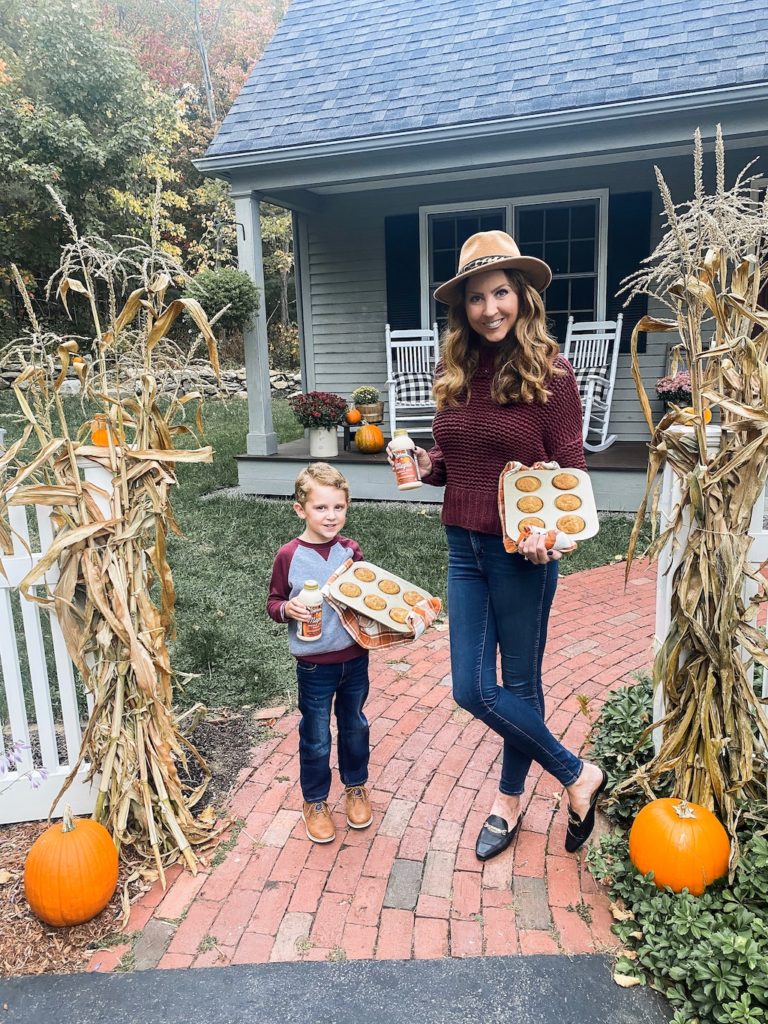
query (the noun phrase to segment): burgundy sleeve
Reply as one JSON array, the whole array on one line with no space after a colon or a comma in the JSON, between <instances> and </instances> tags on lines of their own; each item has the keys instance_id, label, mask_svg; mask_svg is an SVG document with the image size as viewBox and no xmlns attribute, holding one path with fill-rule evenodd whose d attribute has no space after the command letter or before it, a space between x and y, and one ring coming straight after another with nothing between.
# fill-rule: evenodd
<instances>
[{"instance_id":1,"label":"burgundy sleeve","mask_svg":"<svg viewBox=\"0 0 768 1024\"><path fill-rule=\"evenodd\" d=\"M353 561L363 561L364 557L361 549L359 545L356 541L349 539L348 543L350 550L351 548Z\"/></svg>"},{"instance_id":2,"label":"burgundy sleeve","mask_svg":"<svg viewBox=\"0 0 768 1024\"><path fill-rule=\"evenodd\" d=\"M556 461L564 468L586 469L582 436L582 411L580 394L573 370L569 362L558 356L557 365L567 371L565 375L553 379L552 396L546 408L546 430L545 445L548 457Z\"/></svg>"},{"instance_id":3,"label":"burgundy sleeve","mask_svg":"<svg viewBox=\"0 0 768 1024\"><path fill-rule=\"evenodd\" d=\"M282 623L287 622L283 613L284 606L290 597L289 569L293 552L291 546L285 545L277 554L273 566L266 607L268 615L277 622Z\"/></svg>"},{"instance_id":4,"label":"burgundy sleeve","mask_svg":"<svg viewBox=\"0 0 768 1024\"><path fill-rule=\"evenodd\" d=\"M422 482L435 486L444 486L447 480L447 474L444 456L438 444L429 450L428 454L432 462L432 468L430 472L422 476Z\"/></svg>"}]
</instances>

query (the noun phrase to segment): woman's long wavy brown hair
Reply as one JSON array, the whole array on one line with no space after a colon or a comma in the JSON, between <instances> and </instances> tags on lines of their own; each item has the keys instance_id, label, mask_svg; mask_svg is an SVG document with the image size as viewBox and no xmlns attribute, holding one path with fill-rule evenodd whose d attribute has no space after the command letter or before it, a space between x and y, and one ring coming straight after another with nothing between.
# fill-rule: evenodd
<instances>
[{"instance_id":1,"label":"woman's long wavy brown hair","mask_svg":"<svg viewBox=\"0 0 768 1024\"><path fill-rule=\"evenodd\" d=\"M492 399L501 406L520 401L530 404L535 401L545 404L549 396L547 385L553 376L561 376L565 371L553 364L560 348L547 330L545 309L540 294L520 271L504 270L505 275L518 297L519 313L512 332L498 347L491 390ZM443 371L434 384L433 392L438 410L459 404L459 395L469 397L471 381L479 361L479 348L472 341L462 293L460 299L449 307L448 326L443 338L441 355Z\"/></svg>"}]
</instances>

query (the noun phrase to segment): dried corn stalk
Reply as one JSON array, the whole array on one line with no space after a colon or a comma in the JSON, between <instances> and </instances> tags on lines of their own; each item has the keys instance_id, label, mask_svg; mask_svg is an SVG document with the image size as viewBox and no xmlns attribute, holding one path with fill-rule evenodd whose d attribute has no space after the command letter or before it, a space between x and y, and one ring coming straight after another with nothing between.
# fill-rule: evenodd
<instances>
[{"instance_id":1,"label":"dried corn stalk","mask_svg":"<svg viewBox=\"0 0 768 1024\"><path fill-rule=\"evenodd\" d=\"M181 857L194 872L198 861L192 848L210 837L210 822L194 817L193 808L207 786L209 772L198 752L181 735L173 709L173 675L166 642L172 627L175 592L165 550L168 531L179 532L169 500L177 462L211 462L211 447L176 448L177 439L192 429L186 424L188 403L197 403L196 423L201 430L201 393L166 393L182 368L187 379L205 363L174 345L167 334L182 312L192 318L207 348L208 360L218 375L217 349L211 325L201 307L190 299L165 300L169 287L185 279L183 271L158 249L156 231L150 245L130 239L120 250L96 237L83 238L54 194L73 236L49 285L67 308L73 296L88 305L94 337L86 339L47 334L38 323L21 278L15 275L31 322L27 336L13 345L6 355L24 367L13 388L26 425L20 439L0 456L0 505L50 504L55 528L54 544L19 585L25 597L55 607L70 654L95 702L74 773L84 759L101 778L94 816L110 829L123 856L153 865L163 879L163 867ZM83 397L100 407L108 445L92 445L86 425L73 437L59 391L71 365L77 370ZM77 459L90 458L109 472L113 486L107 512L103 511L106 493L81 478ZM189 757L198 763L203 782L195 789L184 783L178 773ZM60 576L52 594L44 585L44 573L57 562ZM7 522L0 517L0 546L10 552L11 539Z\"/></svg>"},{"instance_id":2,"label":"dried corn stalk","mask_svg":"<svg viewBox=\"0 0 768 1024\"><path fill-rule=\"evenodd\" d=\"M654 684L663 686L666 709L661 750L631 785L641 784L650 795L658 778L673 773L675 794L717 810L734 839L740 806L746 798L765 799L768 718L751 682L751 665L768 666L768 640L756 626L758 605L766 600L764 578L751 568L749 530L753 507L762 497L768 476L768 316L759 299L768 277L768 202L757 203L746 167L731 189L726 189L723 139L718 125L716 144L716 187L713 195L704 191L701 135L696 133L694 151L694 199L676 207L659 168L655 170L664 205L667 231L654 252L625 284L631 295L648 293L673 311L669 320L647 316L637 325L632 338L632 368L640 400L652 435L645 497L634 525L626 566L629 573L643 519L650 506L655 524L663 467L670 465L681 486L681 498L666 525L649 547L653 559L670 538L680 549L672 592L671 625L653 665ZM693 417L675 409L654 425L638 362L637 336L640 331L675 331L691 372ZM719 414L720 431L707 444L705 410Z\"/></svg>"}]
</instances>

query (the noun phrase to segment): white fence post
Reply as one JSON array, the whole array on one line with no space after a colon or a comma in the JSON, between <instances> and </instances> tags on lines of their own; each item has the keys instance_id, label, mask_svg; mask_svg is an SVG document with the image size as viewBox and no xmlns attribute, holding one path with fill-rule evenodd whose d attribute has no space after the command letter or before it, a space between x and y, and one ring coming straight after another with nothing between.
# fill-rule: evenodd
<instances>
[{"instance_id":1,"label":"white fence post","mask_svg":"<svg viewBox=\"0 0 768 1024\"><path fill-rule=\"evenodd\" d=\"M23 749L21 763L0 781L0 824L47 818L52 802L76 760L81 746L82 730L78 699L78 683L55 612L19 596L24 639L17 637L18 623L15 618L12 594L31 567L38 562L54 539L50 507L36 506L35 513L39 538L39 551L33 551L30 538L27 506L9 506L6 511L13 533L13 555L0 557L4 574L0 574L0 663L7 709L9 736L0 729L0 753L17 741L32 747ZM51 813L60 818L67 803L76 814L90 814L94 808L99 779L85 782L90 766L83 762L63 798ZM77 461L85 478L103 490L103 495L95 495L95 500L106 519L111 516L112 476L98 463L85 459ZM48 771L48 778L36 789L31 788L24 774L32 769L42 767ZM58 569L55 565L45 575L45 582L51 590L58 580ZM45 643L43 626L44 615L50 624L50 644ZM58 713L53 711L52 684L58 693ZM55 670L53 685L47 668L50 660ZM92 697L86 693L87 708L92 708ZM19 642L27 656L20 657Z\"/></svg>"},{"instance_id":2,"label":"white fence post","mask_svg":"<svg viewBox=\"0 0 768 1024\"><path fill-rule=\"evenodd\" d=\"M678 531L665 544L658 557L654 649L657 653L667 635L671 620L671 603L674 573L680 562L690 528L690 514L685 508ZM767 490L760 495L754 507L751 520L750 531L753 541L750 551L750 563L756 567L768 560L768 532L763 527ZM668 464L664 469L659 507L660 529L666 529L672 517L672 512L680 500L681 490L679 479ZM660 684L655 687L653 697L653 721L659 721L665 714L664 687ZM719 439L720 426L708 426L706 430L709 450L715 451ZM653 732L654 749L657 755L661 747L663 727L659 726ZM747 579L744 590L745 598L753 595L756 590L756 585ZM763 697L768 696L768 670L763 675ZM669 429L676 431L693 431L692 427L675 426Z\"/></svg>"}]
</instances>

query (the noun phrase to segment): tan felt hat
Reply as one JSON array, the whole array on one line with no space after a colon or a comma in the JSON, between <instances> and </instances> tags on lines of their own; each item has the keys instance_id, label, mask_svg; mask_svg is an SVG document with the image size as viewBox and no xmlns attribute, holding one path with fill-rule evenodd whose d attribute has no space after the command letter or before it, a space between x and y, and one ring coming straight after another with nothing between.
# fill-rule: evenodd
<instances>
[{"instance_id":1,"label":"tan felt hat","mask_svg":"<svg viewBox=\"0 0 768 1024\"><path fill-rule=\"evenodd\" d=\"M541 292L548 286L552 278L552 273L548 265L540 259L521 255L517 245L511 236L499 229L473 234L463 245L460 253L458 271L455 277L441 285L434 291L434 297L439 301L450 304L458 300L461 294L460 283L472 275L492 270L515 269L525 274L536 289Z\"/></svg>"}]
</instances>

